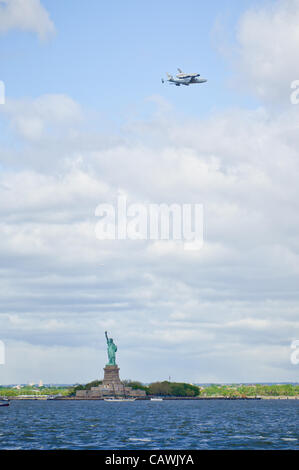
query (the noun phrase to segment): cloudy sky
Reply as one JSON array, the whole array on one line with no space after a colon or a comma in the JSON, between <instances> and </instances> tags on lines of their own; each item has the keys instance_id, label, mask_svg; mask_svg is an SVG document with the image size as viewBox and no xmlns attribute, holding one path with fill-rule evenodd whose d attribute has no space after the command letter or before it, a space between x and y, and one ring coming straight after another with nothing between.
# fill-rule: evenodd
<instances>
[{"instance_id":1,"label":"cloudy sky","mask_svg":"<svg viewBox=\"0 0 299 470\"><path fill-rule=\"evenodd\" d=\"M290 363L291 342L299 338L298 298L299 264L298 221L299 197L299 107L290 103L291 83L299 78L299 0L257 1L216 0L209 2L167 0L147 2L132 0L109 3L95 0L0 0L0 78L6 85L6 103L0 107L0 253L1 293L0 338L6 345L6 364L0 366L0 384L43 380L47 383L76 383L101 378L106 360L105 329L118 345L117 361L123 377L147 382L165 379L193 382L297 381L299 369ZM205 241L202 250L189 253L173 242L129 241L101 241L95 237L95 208L102 203L114 203L121 190L134 203L203 203L205 218ZM175 73L176 67L201 73L208 81L205 85L176 88L160 83L165 71Z\"/></svg>"}]
</instances>

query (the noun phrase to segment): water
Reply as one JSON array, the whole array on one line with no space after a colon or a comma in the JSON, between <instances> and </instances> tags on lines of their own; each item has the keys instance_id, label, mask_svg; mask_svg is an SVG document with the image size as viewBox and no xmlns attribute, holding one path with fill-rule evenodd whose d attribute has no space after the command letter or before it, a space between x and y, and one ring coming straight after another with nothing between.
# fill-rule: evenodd
<instances>
[{"instance_id":1,"label":"water","mask_svg":"<svg viewBox=\"0 0 299 470\"><path fill-rule=\"evenodd\" d=\"M299 415L299 401L290 401L267 400L267 401L176 401L151 402L143 401L116 403L98 401L12 401L10 407L0 407L0 449L7 449L165 449L298 449L299 443L298 419Z\"/></svg>"}]
</instances>

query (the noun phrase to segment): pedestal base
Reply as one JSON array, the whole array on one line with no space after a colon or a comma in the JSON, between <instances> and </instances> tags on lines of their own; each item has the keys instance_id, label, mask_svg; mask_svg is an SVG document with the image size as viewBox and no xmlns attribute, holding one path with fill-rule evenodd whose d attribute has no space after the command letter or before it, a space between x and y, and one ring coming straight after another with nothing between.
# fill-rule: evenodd
<instances>
[{"instance_id":1,"label":"pedestal base","mask_svg":"<svg viewBox=\"0 0 299 470\"><path fill-rule=\"evenodd\" d=\"M119 376L119 367L116 365L106 365L104 369L104 378L102 382L102 384L106 386L114 384L114 385L118 385L122 384L120 379Z\"/></svg>"}]
</instances>

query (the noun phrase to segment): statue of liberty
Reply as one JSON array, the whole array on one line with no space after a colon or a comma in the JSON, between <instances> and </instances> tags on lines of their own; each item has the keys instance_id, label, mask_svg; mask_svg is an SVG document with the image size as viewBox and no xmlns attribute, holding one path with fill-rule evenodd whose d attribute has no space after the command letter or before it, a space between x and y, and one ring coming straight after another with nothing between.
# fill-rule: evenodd
<instances>
[{"instance_id":1,"label":"statue of liberty","mask_svg":"<svg viewBox=\"0 0 299 470\"><path fill-rule=\"evenodd\" d=\"M109 361L107 365L116 365L116 355L117 347L113 341L113 339L112 338L108 338L107 331L105 331L105 336L107 341L107 345L108 361Z\"/></svg>"}]
</instances>

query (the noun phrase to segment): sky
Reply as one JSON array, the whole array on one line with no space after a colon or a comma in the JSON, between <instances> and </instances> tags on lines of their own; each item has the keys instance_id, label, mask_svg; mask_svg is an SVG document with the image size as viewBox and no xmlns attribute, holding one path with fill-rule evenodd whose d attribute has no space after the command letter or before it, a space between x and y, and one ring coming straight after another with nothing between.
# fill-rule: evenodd
<instances>
[{"instance_id":1,"label":"sky","mask_svg":"<svg viewBox=\"0 0 299 470\"><path fill-rule=\"evenodd\" d=\"M0 384L36 382L53 383L81 383L102 378L106 357L105 331L115 339L121 378L148 382L167 379L197 383L298 381L298 366L291 363L291 342L299 339L298 300L298 188L299 108L290 101L292 81L299 79L298 51L299 0L289 0L188 2L171 1L83 2L76 0L0 0L0 79L6 84L5 104L0 104L0 340L5 344L6 360L0 367ZM205 235L203 249L189 252L171 241L97 240L95 208L100 204L114 204L119 193L125 193L132 203L203 204ZM209 82L188 87L174 87L160 83L166 72L175 73L177 67L200 74Z\"/></svg>"}]
</instances>

